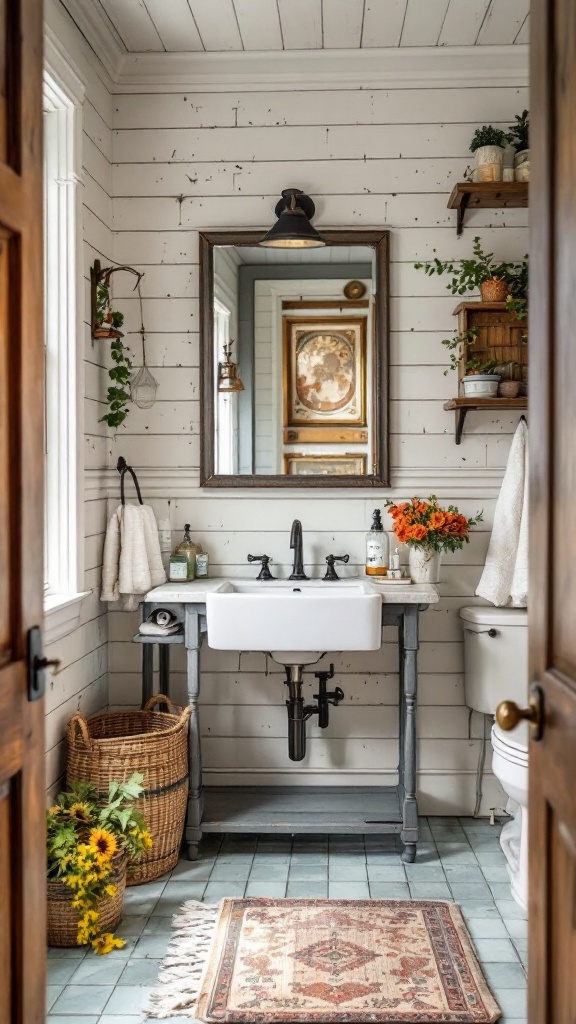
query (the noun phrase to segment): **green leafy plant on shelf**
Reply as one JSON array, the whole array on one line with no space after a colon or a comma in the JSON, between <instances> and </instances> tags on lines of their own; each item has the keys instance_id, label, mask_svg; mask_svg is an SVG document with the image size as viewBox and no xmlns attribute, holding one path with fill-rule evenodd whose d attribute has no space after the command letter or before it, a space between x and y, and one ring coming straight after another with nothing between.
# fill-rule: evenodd
<instances>
[{"instance_id":1,"label":"green leafy plant on shelf","mask_svg":"<svg viewBox=\"0 0 576 1024\"><path fill-rule=\"evenodd\" d=\"M515 116L515 124L509 127L509 140L515 146L516 153L529 148L529 113L526 108L521 114Z\"/></svg>"},{"instance_id":2,"label":"green leafy plant on shelf","mask_svg":"<svg viewBox=\"0 0 576 1024\"><path fill-rule=\"evenodd\" d=\"M442 343L447 349L449 353L450 363L449 367L444 372L444 376L447 376L451 369L455 371L459 370L460 359L465 351L467 346L471 346L474 342L479 332L478 329L472 328L462 333L454 335L453 337L443 339Z\"/></svg>"},{"instance_id":3,"label":"green leafy plant on shelf","mask_svg":"<svg viewBox=\"0 0 576 1024\"><path fill-rule=\"evenodd\" d=\"M511 140L511 136L502 130L491 125L486 125L476 129L470 144L470 151L474 153L479 149L488 146L496 146L504 148Z\"/></svg>"},{"instance_id":4,"label":"green leafy plant on shelf","mask_svg":"<svg viewBox=\"0 0 576 1024\"><path fill-rule=\"evenodd\" d=\"M500 364L497 360L483 360L478 357L475 357L465 363L465 368L468 374L472 375L479 374L492 374L496 372L497 368Z\"/></svg>"},{"instance_id":5,"label":"green leafy plant on shelf","mask_svg":"<svg viewBox=\"0 0 576 1024\"><path fill-rule=\"evenodd\" d=\"M431 261L414 263L415 269L422 269L428 276L449 274L453 277L446 287L454 294L464 295L467 291L473 291L489 280L500 280L506 282L511 292L522 287L523 282L527 288L528 256L518 263L502 261L496 263L493 253L485 253L482 248L479 235L473 239L473 258L456 261L442 261L435 257Z\"/></svg>"}]
</instances>

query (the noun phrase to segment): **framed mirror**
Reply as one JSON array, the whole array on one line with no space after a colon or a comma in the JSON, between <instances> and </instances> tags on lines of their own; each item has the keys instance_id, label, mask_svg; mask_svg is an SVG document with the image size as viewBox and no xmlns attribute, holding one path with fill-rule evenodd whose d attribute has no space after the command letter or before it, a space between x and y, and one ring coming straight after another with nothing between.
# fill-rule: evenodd
<instances>
[{"instance_id":1,"label":"framed mirror","mask_svg":"<svg viewBox=\"0 0 576 1024\"><path fill-rule=\"evenodd\" d=\"M389 232L377 230L322 230L326 247L306 249L260 248L263 231L205 232L200 234L201 400L201 485L207 487L367 487L388 485L389 311Z\"/></svg>"}]
</instances>

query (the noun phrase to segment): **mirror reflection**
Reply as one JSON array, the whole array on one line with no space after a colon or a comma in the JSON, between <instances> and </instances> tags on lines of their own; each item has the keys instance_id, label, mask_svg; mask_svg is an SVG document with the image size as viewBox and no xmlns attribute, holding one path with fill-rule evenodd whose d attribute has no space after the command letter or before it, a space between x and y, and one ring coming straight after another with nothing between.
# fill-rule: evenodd
<instances>
[{"instance_id":1,"label":"mirror reflection","mask_svg":"<svg viewBox=\"0 0 576 1024\"><path fill-rule=\"evenodd\" d=\"M377 428L373 396L375 372L376 260L374 247L366 245L330 245L317 249L272 249L251 245L214 245L213 254L214 471L219 475L313 476L322 477L371 475L375 473Z\"/></svg>"}]
</instances>

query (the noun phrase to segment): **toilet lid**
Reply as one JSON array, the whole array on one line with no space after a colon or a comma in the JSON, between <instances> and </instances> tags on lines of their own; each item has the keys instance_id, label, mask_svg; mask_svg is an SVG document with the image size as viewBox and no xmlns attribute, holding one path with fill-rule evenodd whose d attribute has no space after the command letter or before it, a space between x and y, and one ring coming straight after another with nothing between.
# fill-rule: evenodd
<instances>
[{"instance_id":1,"label":"toilet lid","mask_svg":"<svg viewBox=\"0 0 576 1024\"><path fill-rule=\"evenodd\" d=\"M511 756L517 757L527 758L528 754L529 740L529 727L527 722L521 722L514 730L508 731L503 731L496 721L492 728L492 738L495 749L503 748L510 752Z\"/></svg>"}]
</instances>

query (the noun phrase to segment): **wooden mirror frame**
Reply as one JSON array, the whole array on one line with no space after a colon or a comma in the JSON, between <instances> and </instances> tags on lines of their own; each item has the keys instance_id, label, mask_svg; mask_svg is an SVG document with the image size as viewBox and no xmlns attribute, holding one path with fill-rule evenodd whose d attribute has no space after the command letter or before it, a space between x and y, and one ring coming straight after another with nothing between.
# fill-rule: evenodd
<instances>
[{"instance_id":1,"label":"wooden mirror frame","mask_svg":"<svg viewBox=\"0 0 576 1024\"><path fill-rule=\"evenodd\" d=\"M214 324L213 311L214 289L214 270L213 251L215 246L253 246L258 244L264 235L264 231L206 231L199 234L200 262L200 349L201 356L200 427L201 439L200 462L200 486L215 488L368 488L389 486L389 230L323 230L321 235L332 245L351 246L364 245L375 250L376 262L377 299L373 353L373 404L376 408L376 415L371 426L377 440L375 472L369 475L333 476L297 476L259 474L217 475L215 470L214 423Z\"/></svg>"}]
</instances>

